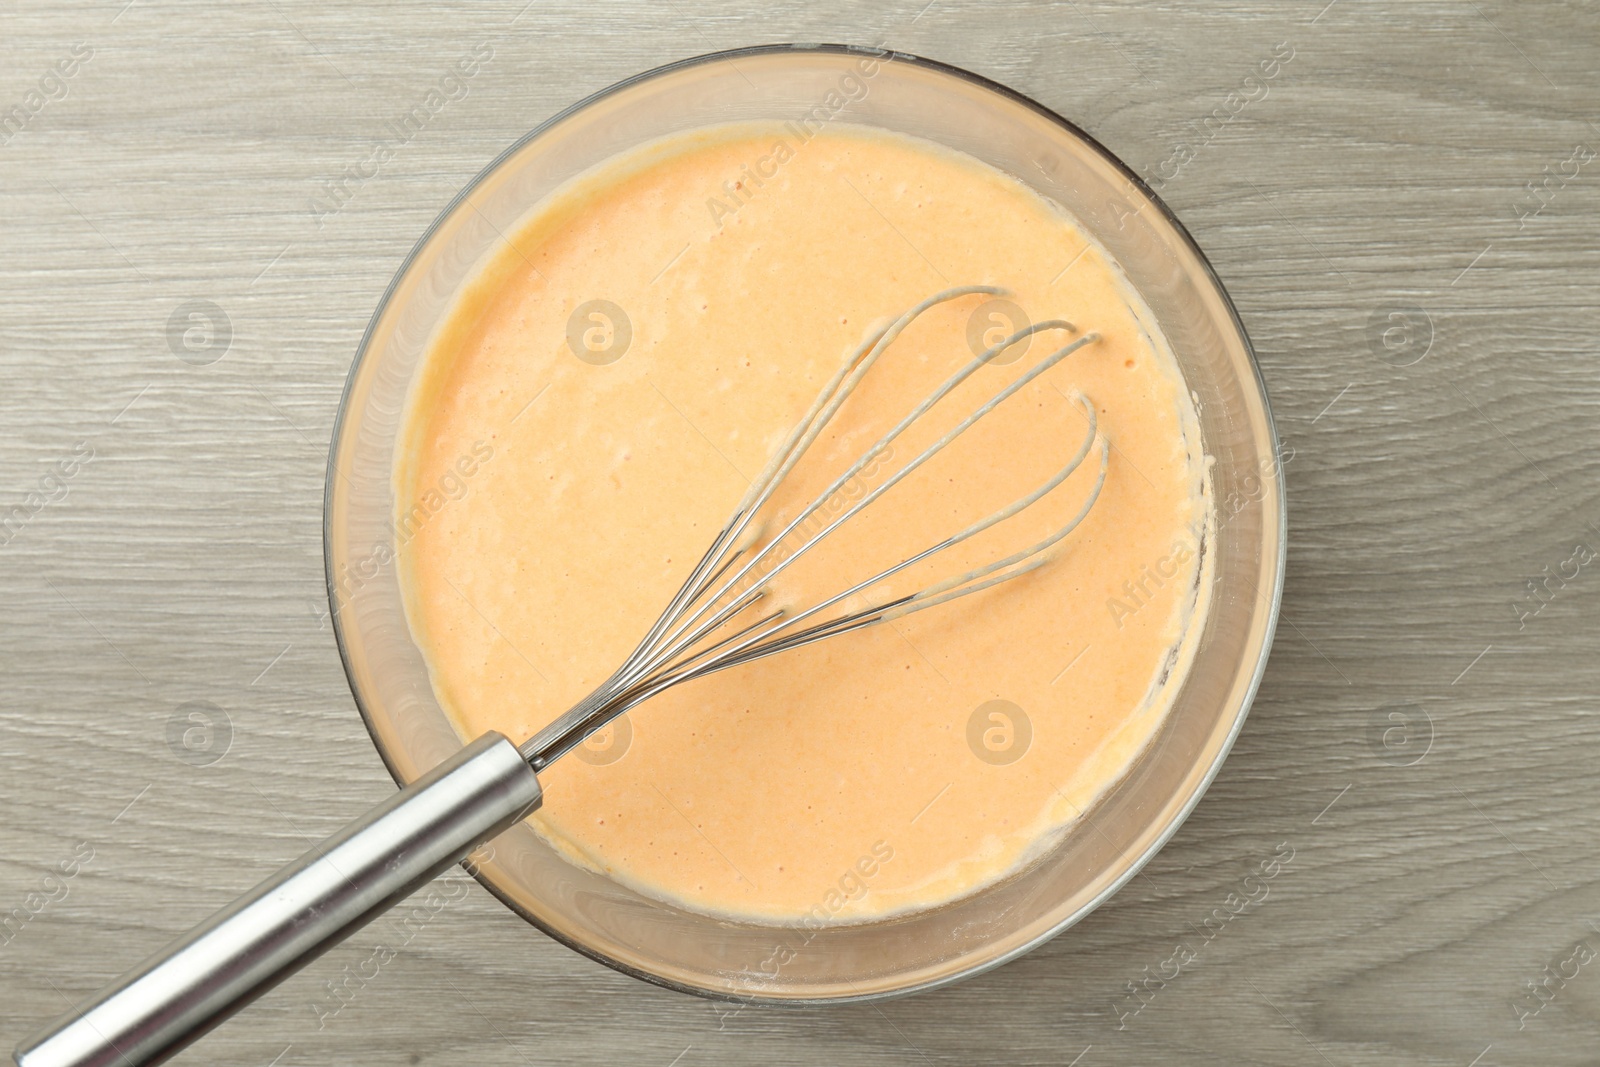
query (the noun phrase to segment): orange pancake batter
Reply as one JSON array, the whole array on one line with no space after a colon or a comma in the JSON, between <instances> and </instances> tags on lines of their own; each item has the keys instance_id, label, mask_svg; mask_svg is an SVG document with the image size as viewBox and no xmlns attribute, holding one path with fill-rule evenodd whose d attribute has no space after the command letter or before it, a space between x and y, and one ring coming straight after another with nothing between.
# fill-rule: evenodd
<instances>
[{"instance_id":1,"label":"orange pancake batter","mask_svg":"<svg viewBox=\"0 0 1600 1067\"><path fill-rule=\"evenodd\" d=\"M841 124L800 140L794 127L738 125L674 137L605 165L539 205L486 264L439 335L412 395L407 444L396 472L398 541L410 624L429 661L437 696L468 738L494 728L520 742L589 692L630 652L822 385L868 330L950 285L999 284L1032 321L1061 316L1102 336L1005 403L950 450L862 514L780 582L779 599L816 599L923 547L1040 484L1080 442L1087 425L1075 392L1090 398L1112 450L1102 497L1053 561L1022 578L944 606L687 684L646 703L543 774L547 799L533 824L568 855L642 891L698 910L768 921L856 921L942 903L1015 870L1121 775L1151 736L1187 666L1186 635L1205 606L1206 476L1191 401L1150 315L1114 267L1071 221L1012 177L931 144ZM934 308L885 354L784 492L813 493L946 376L1016 324L1016 312L972 296ZM1079 507L1093 480L1093 461L1035 509L893 582L901 593L1028 544ZM978 371L895 454L901 459L1075 334L1039 334L1022 354Z\"/></svg>"}]
</instances>

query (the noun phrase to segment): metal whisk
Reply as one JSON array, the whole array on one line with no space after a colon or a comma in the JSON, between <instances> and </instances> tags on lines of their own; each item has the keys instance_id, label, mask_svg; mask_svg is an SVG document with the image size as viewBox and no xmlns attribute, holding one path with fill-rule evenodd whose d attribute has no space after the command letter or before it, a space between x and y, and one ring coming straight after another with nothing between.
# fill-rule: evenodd
<instances>
[{"instance_id":1,"label":"metal whisk","mask_svg":"<svg viewBox=\"0 0 1600 1067\"><path fill-rule=\"evenodd\" d=\"M538 807L542 797L536 774L613 719L667 689L709 674L933 607L1003 583L1042 566L1092 509L1105 482L1110 447L1098 431L1095 406L1075 392L1069 395L1085 415L1086 432L1065 463L1038 487L959 531L809 606L771 610L750 619L768 593L769 582L947 447L983 417L1099 335L1084 333L1041 359L834 517L823 517L838 492L889 451L895 441L968 378L1024 339L1049 331L1076 333L1074 325L1058 319L1035 323L1009 335L945 380L786 523L770 515L775 493L874 365L911 323L937 304L977 295L1004 295L996 286L963 286L936 293L870 336L847 358L755 482L667 606L623 664L587 697L518 748L498 732L486 734L339 834L307 853L61 1022L20 1046L15 1056L22 1067L106 1067L159 1063ZM1014 552L906 594L873 593L889 579L1012 518L1061 486L1097 450L1098 472L1078 511L1064 525ZM844 607L860 597L865 607Z\"/></svg>"}]
</instances>

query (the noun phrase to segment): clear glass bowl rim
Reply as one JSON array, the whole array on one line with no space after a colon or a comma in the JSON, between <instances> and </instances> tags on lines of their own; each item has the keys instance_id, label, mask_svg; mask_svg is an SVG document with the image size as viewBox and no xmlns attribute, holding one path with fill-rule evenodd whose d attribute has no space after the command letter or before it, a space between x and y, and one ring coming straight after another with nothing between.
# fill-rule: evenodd
<instances>
[{"instance_id":1,"label":"clear glass bowl rim","mask_svg":"<svg viewBox=\"0 0 1600 1067\"><path fill-rule=\"evenodd\" d=\"M379 300L357 346L332 428L325 480L323 535L325 576L335 640L352 697L384 765L399 786L408 784L386 749L357 682L340 616L332 542L336 470L335 460L345 433L355 384L371 351L371 341L401 284L438 231L464 201L521 150L570 117L635 86L701 65L775 54L842 55L909 65L964 81L1025 108L1062 129L1099 157L1155 206L1167 226L1195 260L1225 310L1246 358L1271 441L1278 440L1269 397L1252 342L1230 295L1204 251L1165 201L1129 166L1076 123L1010 87L957 66L898 50L829 43L774 43L703 53L645 70L600 89L556 113L505 148L456 193L421 234L398 267ZM477 881L516 914L554 940L595 961L642 981L708 999L799 1007L880 1001L946 986L1004 965L1042 945L1092 912L1123 887L1172 837L1208 790L1243 727L1265 671L1280 613L1287 553L1287 512L1283 479L1277 475L1266 480L1278 520L1271 547L1277 559L1261 643L1243 698L1231 727L1192 795L1141 854L1131 858L1124 871L1079 909L1051 928L1006 952L933 980L894 989L816 998L737 995L679 982L642 970L552 929L474 868L469 868Z\"/></svg>"}]
</instances>

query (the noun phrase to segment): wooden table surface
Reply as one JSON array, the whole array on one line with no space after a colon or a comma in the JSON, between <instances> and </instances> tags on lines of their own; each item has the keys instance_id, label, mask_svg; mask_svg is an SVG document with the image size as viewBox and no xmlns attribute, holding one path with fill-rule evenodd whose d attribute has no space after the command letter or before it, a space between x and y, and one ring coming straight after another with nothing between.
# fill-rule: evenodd
<instances>
[{"instance_id":1,"label":"wooden table surface","mask_svg":"<svg viewBox=\"0 0 1600 1067\"><path fill-rule=\"evenodd\" d=\"M1147 176L1189 157L1162 192L1213 260L1251 332L1289 446L1290 554L1282 621L1266 678L1238 745L1197 810L1142 876L1078 926L1018 962L948 989L875 1006L738 1012L626 979L543 938L475 886L329 1016L328 985L371 957L375 934L359 934L185 1055L192 1064L1107 1064L1592 1064L1600 1061L1600 499L1600 308L1600 33L1591 10L1553 0L1005 3L964 0L605 3L547 0L338 8L305 0L238 5L179 0L0 1L0 166L0 1038L7 1046L393 788L354 710L324 613L320 529L325 448L353 349L392 271L453 192L524 131L586 94L649 66L714 49L787 39L881 44L960 65L1010 85L1077 121ZM319 219L310 203L469 48L486 40L493 60L337 213ZM1207 939L1197 932L1251 868L1283 844L1295 855L1268 893ZM1262 95L1244 80L1273 53L1293 53ZM1252 97L1229 122L1200 125L1237 90ZM1196 953L1176 977L1150 979L1182 944ZM213 328L183 337L194 312Z\"/></svg>"}]
</instances>

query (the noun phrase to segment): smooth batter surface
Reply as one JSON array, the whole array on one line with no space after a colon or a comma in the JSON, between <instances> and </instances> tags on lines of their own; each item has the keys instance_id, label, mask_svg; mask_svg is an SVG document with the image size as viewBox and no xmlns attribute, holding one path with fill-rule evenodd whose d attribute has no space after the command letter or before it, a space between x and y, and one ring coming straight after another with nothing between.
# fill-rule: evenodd
<instances>
[{"instance_id":1,"label":"smooth batter surface","mask_svg":"<svg viewBox=\"0 0 1600 1067\"><path fill-rule=\"evenodd\" d=\"M1034 488L1076 448L1086 428L1073 391L1091 398L1113 450L1102 498L1052 562L1027 576L942 607L687 684L654 699L542 775L547 799L534 824L570 855L646 893L710 912L776 921L856 921L947 901L1010 872L1117 779L1152 734L1188 662L1179 641L1196 617L1208 507L1191 402L1136 296L1074 225L1021 184L975 161L914 140L838 125L802 142L792 128L737 126L678 137L606 166L539 206L463 297L413 394L408 448L397 472L399 544L411 626L428 657L438 697L468 738L493 728L521 741L586 694L629 654L782 439L864 331L952 284L1003 284L1033 321L1060 316L1103 336L1004 404L947 454L883 498L782 581L778 597L799 600L842 588ZM983 297L938 307L886 354L793 480L794 500L815 491L948 374L973 358L968 329ZM1033 511L980 537L960 555L896 578L901 593L1028 543L1078 509L1093 479L1093 461ZM1040 335L1016 361L981 369L897 455L901 458L1034 364L1057 335ZM622 308L626 329L607 308L572 325L575 310L594 300Z\"/></svg>"}]
</instances>

